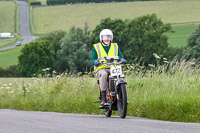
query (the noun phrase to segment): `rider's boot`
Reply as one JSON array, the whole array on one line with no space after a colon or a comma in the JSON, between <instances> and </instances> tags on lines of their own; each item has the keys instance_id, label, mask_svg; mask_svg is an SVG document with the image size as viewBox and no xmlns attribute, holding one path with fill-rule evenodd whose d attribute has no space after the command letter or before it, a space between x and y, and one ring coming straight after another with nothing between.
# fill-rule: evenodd
<instances>
[{"instance_id":1,"label":"rider's boot","mask_svg":"<svg viewBox=\"0 0 200 133\"><path fill-rule=\"evenodd\" d=\"M102 100L101 104L103 107L106 102L106 91L101 91L102 96Z\"/></svg>"}]
</instances>

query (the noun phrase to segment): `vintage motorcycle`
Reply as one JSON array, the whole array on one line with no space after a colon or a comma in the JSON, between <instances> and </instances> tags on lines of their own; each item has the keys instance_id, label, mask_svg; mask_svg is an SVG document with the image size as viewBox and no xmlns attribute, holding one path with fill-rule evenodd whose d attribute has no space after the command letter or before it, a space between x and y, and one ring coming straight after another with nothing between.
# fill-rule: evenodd
<instances>
[{"instance_id":1,"label":"vintage motorcycle","mask_svg":"<svg viewBox=\"0 0 200 133\"><path fill-rule=\"evenodd\" d=\"M106 90L106 104L105 102L104 106L99 106L99 109L104 109L104 114L105 112L106 117L110 117L112 114L112 110L118 110L119 115L121 118L125 118L127 113L127 108L128 102L127 102L126 81L124 80L124 76L122 73L122 62L114 62L116 61L114 60L119 61L120 58L118 56L116 57L105 57L105 61L100 62L100 63L109 67L110 67L110 72L108 76L108 86ZM99 103L102 99L101 92L100 90L100 98L99 96L100 101L96 101L95 103ZM100 84L99 86L99 91L100 89ZM99 85L99 81L98 79L98 83ZM112 64L112 68L111 66Z\"/></svg>"}]
</instances>

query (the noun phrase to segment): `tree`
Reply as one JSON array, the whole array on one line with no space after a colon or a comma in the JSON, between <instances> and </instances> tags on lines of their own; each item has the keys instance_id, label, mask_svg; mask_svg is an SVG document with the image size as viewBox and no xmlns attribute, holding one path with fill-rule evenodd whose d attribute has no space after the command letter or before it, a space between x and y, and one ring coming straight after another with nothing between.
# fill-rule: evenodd
<instances>
[{"instance_id":1,"label":"tree","mask_svg":"<svg viewBox=\"0 0 200 133\"><path fill-rule=\"evenodd\" d=\"M166 32L171 31L171 27L170 24L164 24L161 20L157 18L155 14L151 14L153 15L148 15L144 16L131 20L127 20L123 21L120 19L110 20L112 19L108 18L101 20L100 24L96 26L91 35L91 44L99 42L99 34L101 30L107 28L113 31L114 37L114 38L113 42L117 42L124 56L128 61L130 63L131 63L136 59L140 60L142 64L155 63L156 61L153 55L153 53L157 53L159 55L163 54L165 50L166 50L168 46L168 42L167 41L168 39L166 35L163 34ZM92 47L92 45L89 46Z\"/></svg>"},{"instance_id":2,"label":"tree","mask_svg":"<svg viewBox=\"0 0 200 133\"><path fill-rule=\"evenodd\" d=\"M54 68L54 54L53 49L47 40L36 40L30 43L25 45L21 51L20 55L18 58L19 62L18 66L19 70L22 74L23 76L27 76L29 77L33 75L34 74L38 74L42 73L42 69L47 68L55 69Z\"/></svg>"},{"instance_id":3,"label":"tree","mask_svg":"<svg viewBox=\"0 0 200 133\"><path fill-rule=\"evenodd\" d=\"M88 42L85 40L86 38L85 34L86 35L82 29L78 28L72 27L67 34L62 40L61 48L59 51L58 49L56 63L59 68L60 71L66 71L64 70L70 71L75 73L80 72L85 72L87 68L91 67L90 62L90 55L88 54L87 45L85 42Z\"/></svg>"},{"instance_id":4,"label":"tree","mask_svg":"<svg viewBox=\"0 0 200 133\"><path fill-rule=\"evenodd\" d=\"M200 54L200 24L195 30L189 37L188 40L188 44L186 48L183 52L183 54L182 58L188 60L192 59L196 59L196 63L197 61L199 64Z\"/></svg>"},{"instance_id":5,"label":"tree","mask_svg":"<svg viewBox=\"0 0 200 133\"><path fill-rule=\"evenodd\" d=\"M133 62L136 59L140 60L142 64L156 63L153 53L157 53L158 55L162 55L168 46L168 42L167 41L168 39L166 35L163 34L166 32L171 31L171 27L170 24L164 24L161 20L157 18L155 14L151 14L153 15L148 15L140 17L137 18L130 21L129 22L126 27L121 33L120 36L121 42L123 42L124 46L124 54L125 58L129 61L129 63Z\"/></svg>"},{"instance_id":6,"label":"tree","mask_svg":"<svg viewBox=\"0 0 200 133\"><path fill-rule=\"evenodd\" d=\"M48 40L50 45L52 45L53 49L54 49L54 53L58 53L57 52L60 48L61 43L61 39L64 38L65 34L66 36L66 32L61 30L57 30L59 31L55 31L51 32L44 36L39 39L40 40Z\"/></svg>"}]
</instances>

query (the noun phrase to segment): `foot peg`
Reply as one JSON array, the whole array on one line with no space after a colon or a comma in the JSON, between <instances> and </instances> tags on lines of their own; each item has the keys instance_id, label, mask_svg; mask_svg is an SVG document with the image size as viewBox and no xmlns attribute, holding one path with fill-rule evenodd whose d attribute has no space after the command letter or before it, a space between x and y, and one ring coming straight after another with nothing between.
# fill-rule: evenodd
<instances>
[{"instance_id":1,"label":"foot peg","mask_svg":"<svg viewBox=\"0 0 200 133\"><path fill-rule=\"evenodd\" d=\"M96 101L93 103L101 103L101 101Z\"/></svg>"}]
</instances>

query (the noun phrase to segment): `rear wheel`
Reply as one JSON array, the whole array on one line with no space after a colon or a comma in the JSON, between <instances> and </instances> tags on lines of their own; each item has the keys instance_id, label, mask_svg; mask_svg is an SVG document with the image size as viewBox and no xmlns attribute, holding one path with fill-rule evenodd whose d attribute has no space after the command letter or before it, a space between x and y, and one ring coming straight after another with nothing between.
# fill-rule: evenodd
<instances>
[{"instance_id":1,"label":"rear wheel","mask_svg":"<svg viewBox=\"0 0 200 133\"><path fill-rule=\"evenodd\" d=\"M119 114L119 115L121 118L125 118L126 117L127 109L127 100L126 85L124 84L122 84L118 87L120 87L118 91L120 92L118 92L119 98L117 101L117 106Z\"/></svg>"},{"instance_id":2,"label":"rear wheel","mask_svg":"<svg viewBox=\"0 0 200 133\"><path fill-rule=\"evenodd\" d=\"M111 117L112 113L112 109L111 111L110 107L111 106L107 107L108 108L104 109L104 113L106 116L107 117ZM111 104L110 99L107 97L108 93L108 89L106 89L106 102Z\"/></svg>"}]
</instances>

